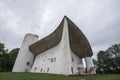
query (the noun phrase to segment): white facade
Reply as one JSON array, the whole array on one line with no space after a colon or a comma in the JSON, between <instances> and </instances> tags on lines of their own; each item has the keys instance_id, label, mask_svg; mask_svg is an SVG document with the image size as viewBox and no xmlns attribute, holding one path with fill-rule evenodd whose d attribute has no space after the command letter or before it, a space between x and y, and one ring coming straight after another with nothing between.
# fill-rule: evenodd
<instances>
[{"instance_id":1,"label":"white facade","mask_svg":"<svg viewBox=\"0 0 120 80\"><path fill-rule=\"evenodd\" d=\"M31 65L32 67L34 55L28 50L29 45L30 45L38 40L38 36L37 35L29 34L31 33L27 34L26 34L21 47L16 59L12 72L27 72L31 70Z\"/></svg>"},{"instance_id":2,"label":"white facade","mask_svg":"<svg viewBox=\"0 0 120 80\"><path fill-rule=\"evenodd\" d=\"M73 53L71 49L70 50L69 40L68 29L68 25L66 19L64 21L64 27L61 41L60 42L58 45L44 52L39 54L36 58L32 68L31 71L31 72L46 73L61 74L65 75L76 74L79 72L78 67L83 67L82 59L81 59Z\"/></svg>"},{"instance_id":3,"label":"white facade","mask_svg":"<svg viewBox=\"0 0 120 80\"><path fill-rule=\"evenodd\" d=\"M83 63L82 58L79 57L71 50L69 40L68 21L67 23L66 17L64 20L64 25L62 35L61 41L55 46L41 53L35 57L35 59L34 60L34 55L30 52L28 48L31 44L36 42L38 40L38 36L31 34L27 34L25 37L19 52L17 57L16 60L16 61L13 68L13 72L28 72L43 73L60 74L67 75L80 74L84 74L85 72L84 66ZM87 68L87 72L90 72L89 69L92 69L90 68L95 66L94 65L91 58L90 57L86 57L85 60ZM95 72L91 72L91 75L92 74L96 73Z\"/></svg>"}]
</instances>

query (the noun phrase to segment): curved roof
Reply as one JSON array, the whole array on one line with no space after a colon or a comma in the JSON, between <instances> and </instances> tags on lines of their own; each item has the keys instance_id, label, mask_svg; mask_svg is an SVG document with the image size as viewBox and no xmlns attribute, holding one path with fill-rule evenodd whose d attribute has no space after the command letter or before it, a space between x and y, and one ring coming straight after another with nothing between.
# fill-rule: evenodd
<instances>
[{"instance_id":1,"label":"curved roof","mask_svg":"<svg viewBox=\"0 0 120 80\"><path fill-rule=\"evenodd\" d=\"M69 34L70 46L71 50L78 56L82 58L88 56L92 57L91 56L93 55L91 47L87 39L80 29L68 18L65 16L62 21L59 25L55 31L46 37L36 42L29 46L29 50L36 56L41 53L55 46L60 42L62 35L64 24L63 26L64 22L64 19L65 17L68 23Z\"/></svg>"}]
</instances>

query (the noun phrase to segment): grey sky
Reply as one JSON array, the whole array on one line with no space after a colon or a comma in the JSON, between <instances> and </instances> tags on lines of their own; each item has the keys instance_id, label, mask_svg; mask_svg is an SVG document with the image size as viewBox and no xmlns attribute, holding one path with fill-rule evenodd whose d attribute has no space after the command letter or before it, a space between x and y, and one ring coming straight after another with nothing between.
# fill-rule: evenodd
<instances>
[{"instance_id":1,"label":"grey sky","mask_svg":"<svg viewBox=\"0 0 120 80\"><path fill-rule=\"evenodd\" d=\"M106 49L113 44L118 43L120 43L120 35L119 37L120 29L120 0L0 0L0 41L5 43L6 48L10 49L10 50L17 47L20 47L25 34L27 33L31 33L39 35L39 39L40 39L46 36L56 29L57 25L58 26L62 19L64 15L67 15L82 31L85 34L89 41L92 47L94 54L93 58L99 50L104 50Z\"/></svg>"}]
</instances>

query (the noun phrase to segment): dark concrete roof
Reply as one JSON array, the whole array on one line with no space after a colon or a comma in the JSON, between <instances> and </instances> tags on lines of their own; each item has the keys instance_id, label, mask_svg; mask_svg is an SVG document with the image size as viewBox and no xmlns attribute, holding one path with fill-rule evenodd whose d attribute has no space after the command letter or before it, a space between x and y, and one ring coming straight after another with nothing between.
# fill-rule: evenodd
<instances>
[{"instance_id":1,"label":"dark concrete roof","mask_svg":"<svg viewBox=\"0 0 120 80\"><path fill-rule=\"evenodd\" d=\"M59 25L55 31L46 37L36 42L29 46L29 50L36 56L41 53L57 45L60 41L62 36L63 29L64 25L63 27L64 21L64 19L65 17L68 23L69 35L70 44L70 47L74 53L78 56L82 58L88 56L92 57L91 56L93 55L91 47L87 39L80 29L68 18L65 16L62 21Z\"/></svg>"}]
</instances>

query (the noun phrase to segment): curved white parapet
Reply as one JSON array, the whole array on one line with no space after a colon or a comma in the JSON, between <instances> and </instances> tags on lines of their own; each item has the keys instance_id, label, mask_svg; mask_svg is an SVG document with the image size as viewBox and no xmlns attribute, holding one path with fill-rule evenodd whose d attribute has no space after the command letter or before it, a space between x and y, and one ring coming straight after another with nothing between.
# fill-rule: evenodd
<instances>
[{"instance_id":1,"label":"curved white parapet","mask_svg":"<svg viewBox=\"0 0 120 80\"><path fill-rule=\"evenodd\" d=\"M16 59L12 72L29 72L30 71L33 64L34 55L30 52L28 48L29 46L30 45L38 40L38 36L30 33L29 33L25 35L22 45Z\"/></svg>"},{"instance_id":2,"label":"curved white parapet","mask_svg":"<svg viewBox=\"0 0 120 80\"><path fill-rule=\"evenodd\" d=\"M91 57L86 57L85 60L87 72L89 74L96 74L95 65L94 67L93 61Z\"/></svg>"}]
</instances>

